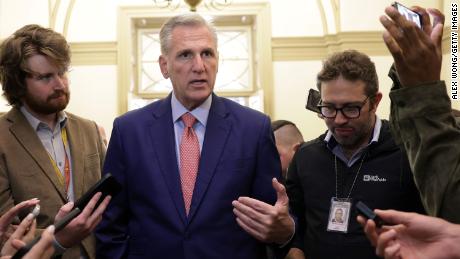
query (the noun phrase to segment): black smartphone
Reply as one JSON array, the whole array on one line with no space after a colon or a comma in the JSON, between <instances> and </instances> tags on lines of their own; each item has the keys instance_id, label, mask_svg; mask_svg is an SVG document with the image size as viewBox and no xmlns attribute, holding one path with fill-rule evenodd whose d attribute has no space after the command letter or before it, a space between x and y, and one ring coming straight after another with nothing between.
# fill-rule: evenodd
<instances>
[{"instance_id":1,"label":"black smartphone","mask_svg":"<svg viewBox=\"0 0 460 259\"><path fill-rule=\"evenodd\" d=\"M420 29L422 26L422 19L421 15L413 11L407 7L397 2L395 2L391 5L398 10L401 15L402 15L408 20L414 22Z\"/></svg>"},{"instance_id":2,"label":"black smartphone","mask_svg":"<svg viewBox=\"0 0 460 259\"><path fill-rule=\"evenodd\" d=\"M319 110L318 106L321 100L321 95L319 91L314 89L309 89L309 93L308 95L306 104L305 108L309 110L317 113L321 113L320 108Z\"/></svg>"},{"instance_id":3,"label":"black smartphone","mask_svg":"<svg viewBox=\"0 0 460 259\"><path fill-rule=\"evenodd\" d=\"M82 196L79 200L75 202L74 208L65 216L57 222L55 224L55 234L61 230L76 217L77 217L86 206L91 199L96 193L101 192L102 194L95 207L95 210L108 194L113 197L120 192L122 188L120 184L110 173L107 173ZM37 237L17 251L11 259L17 259L21 258L40 240L40 236Z\"/></svg>"},{"instance_id":4,"label":"black smartphone","mask_svg":"<svg viewBox=\"0 0 460 259\"><path fill-rule=\"evenodd\" d=\"M122 188L115 178L109 173L107 173L95 184L81 197L75 203L74 208L78 207L82 211L86 206L91 199L96 193L101 192L102 194L95 207L96 209L107 195L114 196L120 192Z\"/></svg>"},{"instance_id":5,"label":"black smartphone","mask_svg":"<svg viewBox=\"0 0 460 259\"><path fill-rule=\"evenodd\" d=\"M358 212L358 214L366 218L367 219L371 219L375 222L376 226L380 228L381 227L384 225L386 225L384 221L377 215L374 213L372 209L371 209L361 201L358 201L356 204L356 208Z\"/></svg>"}]
</instances>

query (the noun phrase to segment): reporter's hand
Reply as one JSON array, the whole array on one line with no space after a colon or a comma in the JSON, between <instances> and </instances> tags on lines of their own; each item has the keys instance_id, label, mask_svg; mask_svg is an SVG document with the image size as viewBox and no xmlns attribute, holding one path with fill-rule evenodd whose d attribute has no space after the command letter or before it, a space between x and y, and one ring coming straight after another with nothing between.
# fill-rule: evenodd
<instances>
[{"instance_id":1,"label":"reporter's hand","mask_svg":"<svg viewBox=\"0 0 460 259\"><path fill-rule=\"evenodd\" d=\"M440 76L442 61L442 39L444 19L444 15L437 9L424 9L420 7L413 7L412 10L418 13L422 16L422 29L418 28L414 23L405 19L395 8L390 6L385 9L385 13L389 16L381 16L380 21L386 30L383 34L383 39L394 59L394 63L402 86L413 86L440 80ZM434 17L433 26L431 24L429 14Z\"/></svg>"},{"instance_id":2,"label":"reporter's hand","mask_svg":"<svg viewBox=\"0 0 460 259\"><path fill-rule=\"evenodd\" d=\"M261 241L268 243L285 244L292 236L295 230L294 221L289 213L289 200L284 186L281 184L274 178L272 184L277 193L277 200L274 206L271 205L258 200L247 197L241 197L234 201L232 203L234 207L233 211L236 216L237 223L241 227L248 233L255 238Z\"/></svg>"},{"instance_id":3,"label":"reporter's hand","mask_svg":"<svg viewBox=\"0 0 460 259\"><path fill-rule=\"evenodd\" d=\"M95 210L95 205L101 196L101 192L97 192L92 198L81 213L74 219L63 229L55 235L56 240L63 246L68 248L80 242L90 234L101 220L102 218L102 214L106 209L111 198L110 196L106 196L99 206ZM62 206L55 218L55 222L59 221L62 218L66 215L72 210L74 206L74 202L70 202Z\"/></svg>"},{"instance_id":4,"label":"reporter's hand","mask_svg":"<svg viewBox=\"0 0 460 259\"><path fill-rule=\"evenodd\" d=\"M360 215L358 215L357 220L363 228L365 233L367 237L370 241L372 245L372 246L376 247L377 246L377 242L379 235L385 230L377 228L375 222L371 219L367 219Z\"/></svg>"},{"instance_id":5,"label":"reporter's hand","mask_svg":"<svg viewBox=\"0 0 460 259\"><path fill-rule=\"evenodd\" d=\"M23 259L46 259L50 258L53 254L54 253L54 249L52 245L54 238L54 231L55 229L53 225L51 225L42 233L41 238L38 243L37 243L32 247L30 251L23 256Z\"/></svg>"},{"instance_id":6,"label":"reporter's hand","mask_svg":"<svg viewBox=\"0 0 460 259\"><path fill-rule=\"evenodd\" d=\"M11 225L14 219L22 209L30 208L34 206L40 202L37 198L32 198L34 199L27 200L20 203L11 208L4 214L0 217L0 236L1 244L3 245L6 240L8 240L10 236L14 231L14 229Z\"/></svg>"},{"instance_id":7,"label":"reporter's hand","mask_svg":"<svg viewBox=\"0 0 460 259\"><path fill-rule=\"evenodd\" d=\"M456 258L460 255L460 248L458 245L460 242L460 226L435 217L431 217L415 213L400 212L393 210L375 210L376 214L382 218L386 222L393 226L384 226L382 232L377 232L377 242L375 243L377 255L384 256L388 259L399 258ZM369 219L365 225L373 223ZM366 228L365 227L366 234L368 234Z\"/></svg>"},{"instance_id":8,"label":"reporter's hand","mask_svg":"<svg viewBox=\"0 0 460 259\"><path fill-rule=\"evenodd\" d=\"M305 259L305 257L304 253L301 249L293 247L292 249L291 247L288 253L284 259Z\"/></svg>"},{"instance_id":9,"label":"reporter's hand","mask_svg":"<svg viewBox=\"0 0 460 259\"><path fill-rule=\"evenodd\" d=\"M1 250L1 255L14 255L19 248L25 245L25 243L30 242L34 238L36 227L36 222L32 213L29 213L25 219L20 223L16 229L11 235L4 245Z\"/></svg>"}]
</instances>

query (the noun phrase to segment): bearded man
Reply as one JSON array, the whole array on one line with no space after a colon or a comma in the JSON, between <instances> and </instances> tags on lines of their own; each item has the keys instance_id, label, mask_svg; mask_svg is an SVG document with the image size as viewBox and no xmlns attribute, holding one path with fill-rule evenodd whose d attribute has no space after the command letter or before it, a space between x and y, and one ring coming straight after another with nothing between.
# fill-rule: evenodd
<instances>
[{"instance_id":1,"label":"bearded man","mask_svg":"<svg viewBox=\"0 0 460 259\"><path fill-rule=\"evenodd\" d=\"M63 36L51 30L35 25L26 25L4 40L0 47L0 81L4 95L13 108L0 118L0 213L4 213L16 204L32 198L38 198L41 203L41 213L37 219L37 228L43 229L57 220L69 212L73 206L73 201L77 199L96 182L100 179L102 165L105 154L105 149L95 123L64 111L69 101L70 94L67 73L70 62L70 53L68 44ZM61 231L55 235L54 245L57 253L62 254L62 258L95 258L95 242L91 232L101 219L101 215L110 198L106 198L98 209L86 207L80 215L73 220Z\"/></svg>"}]
</instances>

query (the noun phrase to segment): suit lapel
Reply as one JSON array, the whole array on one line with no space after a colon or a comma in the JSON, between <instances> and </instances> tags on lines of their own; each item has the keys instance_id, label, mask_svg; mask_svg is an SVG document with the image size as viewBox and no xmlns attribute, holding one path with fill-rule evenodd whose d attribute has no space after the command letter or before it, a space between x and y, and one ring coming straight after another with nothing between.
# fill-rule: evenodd
<instances>
[{"instance_id":1,"label":"suit lapel","mask_svg":"<svg viewBox=\"0 0 460 259\"><path fill-rule=\"evenodd\" d=\"M41 170L49 179L61 197L64 202L66 201L64 190L60 183L55 171L53 167L48 154L36 133L22 113L17 108L13 108L7 115L8 119L12 122L10 129L11 132L28 153L31 157L37 164Z\"/></svg>"},{"instance_id":2,"label":"suit lapel","mask_svg":"<svg viewBox=\"0 0 460 259\"><path fill-rule=\"evenodd\" d=\"M184 204L180 182L180 176L177 161L175 146L174 128L172 119L171 102L171 94L164 100L159 101L158 105L153 112L154 121L150 126L149 132L152 139L155 152L158 158L158 162L160 166L161 172L165 181L172 199L183 223L185 224L186 220Z\"/></svg>"},{"instance_id":3,"label":"suit lapel","mask_svg":"<svg viewBox=\"0 0 460 259\"><path fill-rule=\"evenodd\" d=\"M203 146L200 161L198 175L196 181L192 199L192 203L189 218L189 222L192 220L194 215L202 201L208 187L215 173L215 169L219 161L225 146L229 134L231 130L231 123L227 118L228 112L221 98L214 95L208 118Z\"/></svg>"},{"instance_id":4,"label":"suit lapel","mask_svg":"<svg viewBox=\"0 0 460 259\"><path fill-rule=\"evenodd\" d=\"M70 149L72 169L72 177L73 181L74 195L75 199L77 199L83 195L83 186L85 173L84 170L84 149L82 141L84 136L80 136L81 132L78 125L73 117L69 115L66 127Z\"/></svg>"}]
</instances>

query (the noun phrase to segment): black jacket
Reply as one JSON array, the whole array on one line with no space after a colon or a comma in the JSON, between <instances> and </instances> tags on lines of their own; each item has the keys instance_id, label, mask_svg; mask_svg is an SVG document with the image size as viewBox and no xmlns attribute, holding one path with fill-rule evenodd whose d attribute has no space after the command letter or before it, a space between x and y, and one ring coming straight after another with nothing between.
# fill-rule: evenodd
<instances>
[{"instance_id":1,"label":"black jacket","mask_svg":"<svg viewBox=\"0 0 460 259\"><path fill-rule=\"evenodd\" d=\"M377 258L375 250L367 239L362 228L356 220L357 215L355 205L357 201L362 201L371 208L392 209L424 213L419 194L414 183L408 162L405 155L394 142L389 129L389 125L387 121L382 120L382 126L378 142L373 143L366 149L367 153L353 190L351 194L352 206L349 225L347 233L331 232L326 231L331 203L331 198L336 196L336 175L334 165L334 154L328 149L324 140L325 134L314 140L304 143L294 156L288 171L286 184L289 197L291 210L298 217L297 237L294 245L304 250L307 258L311 259L318 258L354 258ZM350 169L339 159L337 159L338 185L338 197L346 197L351 187L360 163L358 160Z\"/></svg>"}]
</instances>

